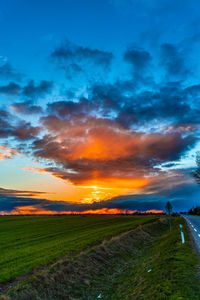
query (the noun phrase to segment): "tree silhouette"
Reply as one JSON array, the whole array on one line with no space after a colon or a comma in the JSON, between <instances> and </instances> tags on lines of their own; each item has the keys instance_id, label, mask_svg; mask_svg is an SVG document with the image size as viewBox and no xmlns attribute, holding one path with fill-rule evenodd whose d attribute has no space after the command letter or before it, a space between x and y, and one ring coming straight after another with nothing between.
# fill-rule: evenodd
<instances>
[{"instance_id":1,"label":"tree silhouette","mask_svg":"<svg viewBox=\"0 0 200 300\"><path fill-rule=\"evenodd\" d=\"M192 175L195 180L197 184L200 184L200 151L197 151L196 154L196 162L197 168L192 174ZM198 215L200 215L200 207L198 206L196 207L194 209L194 207L189 210L189 214Z\"/></svg>"},{"instance_id":2,"label":"tree silhouette","mask_svg":"<svg viewBox=\"0 0 200 300\"><path fill-rule=\"evenodd\" d=\"M166 211L169 216L170 230L171 233L171 220L172 206L170 202L168 201L166 205Z\"/></svg>"},{"instance_id":3,"label":"tree silhouette","mask_svg":"<svg viewBox=\"0 0 200 300\"><path fill-rule=\"evenodd\" d=\"M200 184L200 152L199 150L196 154L196 158L197 170L196 168L195 172L192 173L192 175L197 183L198 184Z\"/></svg>"}]
</instances>

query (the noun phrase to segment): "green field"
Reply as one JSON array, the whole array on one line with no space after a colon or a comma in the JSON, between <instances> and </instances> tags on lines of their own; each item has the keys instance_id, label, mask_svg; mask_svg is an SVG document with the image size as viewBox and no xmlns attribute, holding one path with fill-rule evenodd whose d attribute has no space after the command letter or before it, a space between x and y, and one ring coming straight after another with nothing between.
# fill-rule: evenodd
<instances>
[{"instance_id":1,"label":"green field","mask_svg":"<svg viewBox=\"0 0 200 300\"><path fill-rule=\"evenodd\" d=\"M135 228L139 225L150 222L156 217L148 216L73 216L2 216L0 219L0 283L4 283L8 281L13 280L17 277L28 273L35 269L39 268L55 261L60 257L79 251L90 245L97 243L108 237L127 230Z\"/></svg>"},{"instance_id":2,"label":"green field","mask_svg":"<svg viewBox=\"0 0 200 300\"><path fill-rule=\"evenodd\" d=\"M174 300L195 300L200 299L200 282L198 272L198 261L196 252L192 249L190 237L184 219L175 216L172 220L172 232L169 231L168 219L164 217L153 222L139 226L135 229L126 231L85 250L76 255L67 258L59 259L58 261L29 279L24 281L10 289L0 298L3 300L28 300L92 300L97 299L100 294L100 299L109 300L132 300L130 299L155 300L167 299ZM131 221L128 217L118 217L113 221L112 217L105 218L101 216L98 220L109 222L117 224L121 223L121 227L126 224L124 220ZM183 229L185 236L186 243L182 245L180 234L180 223L183 224ZM132 217L135 223L144 222L144 217ZM87 222L92 222L92 218L86 217Z\"/></svg>"}]
</instances>

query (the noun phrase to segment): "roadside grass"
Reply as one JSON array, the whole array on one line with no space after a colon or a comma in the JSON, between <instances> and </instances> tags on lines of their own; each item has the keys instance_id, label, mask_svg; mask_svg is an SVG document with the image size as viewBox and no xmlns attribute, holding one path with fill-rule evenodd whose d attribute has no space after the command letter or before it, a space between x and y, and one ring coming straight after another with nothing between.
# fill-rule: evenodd
<instances>
[{"instance_id":1,"label":"roadside grass","mask_svg":"<svg viewBox=\"0 0 200 300\"><path fill-rule=\"evenodd\" d=\"M196 300L200 298L200 281L197 275L197 271L198 261L196 252L190 247L190 238L186 228L185 222L180 216L173 219L173 230L170 234L169 227L166 218L162 218L158 221L151 224L144 224L140 229L136 229L112 238L92 248L79 255L60 261L28 282L10 291L1 299L18 300L48 300L63 300L61 299L92 300L97 299L98 295L101 295L101 299L111 300L160 299L192 299ZM179 224L182 222L185 235L186 243L182 245L181 241Z\"/></svg>"},{"instance_id":2,"label":"roadside grass","mask_svg":"<svg viewBox=\"0 0 200 300\"><path fill-rule=\"evenodd\" d=\"M133 228L136 228L138 225L156 220L156 217L150 216L63 216L2 216L0 219L0 284L13 280L17 277L27 274L33 270L54 262L60 257L68 255L75 252L78 252L86 247L99 242L108 237Z\"/></svg>"},{"instance_id":3,"label":"roadside grass","mask_svg":"<svg viewBox=\"0 0 200 300\"><path fill-rule=\"evenodd\" d=\"M186 223L182 218L178 217L179 218L173 218L173 229L171 234L168 230L160 236L151 249L148 250L146 254L142 257L141 262L136 267L131 270L129 274L124 274L120 280L120 283L117 288L115 295L112 299L139 299L193 299L195 300L200 299L200 281L197 275L197 268L199 263L196 252L191 247L190 237L186 227ZM186 243L182 245L179 224L183 224L183 228L185 236ZM152 270L149 273L148 270Z\"/></svg>"}]
</instances>

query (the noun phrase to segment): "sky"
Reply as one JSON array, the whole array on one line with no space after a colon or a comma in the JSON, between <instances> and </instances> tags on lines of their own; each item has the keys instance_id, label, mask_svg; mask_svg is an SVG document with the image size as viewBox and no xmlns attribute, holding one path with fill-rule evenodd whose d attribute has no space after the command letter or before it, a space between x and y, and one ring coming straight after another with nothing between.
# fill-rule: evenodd
<instances>
[{"instance_id":1,"label":"sky","mask_svg":"<svg viewBox=\"0 0 200 300\"><path fill-rule=\"evenodd\" d=\"M72 0L29 0L8 0L2 2L0 8L0 196L0 214L47 214L81 212L105 213L164 210L167 200L172 203L174 211L183 211L199 204L200 190L192 175L196 167L195 157L200 148L199 134L200 104L200 4L198 0Z\"/></svg>"}]
</instances>

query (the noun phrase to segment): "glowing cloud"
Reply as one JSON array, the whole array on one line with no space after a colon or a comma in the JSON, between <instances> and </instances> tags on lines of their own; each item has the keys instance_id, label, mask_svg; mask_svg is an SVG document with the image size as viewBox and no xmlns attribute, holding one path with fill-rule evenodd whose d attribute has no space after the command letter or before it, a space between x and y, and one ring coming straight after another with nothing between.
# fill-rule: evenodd
<instances>
[{"instance_id":1,"label":"glowing cloud","mask_svg":"<svg viewBox=\"0 0 200 300\"><path fill-rule=\"evenodd\" d=\"M19 152L12 148L8 148L5 146L0 146L0 161L5 159L9 159L14 157L15 155L19 154Z\"/></svg>"}]
</instances>

